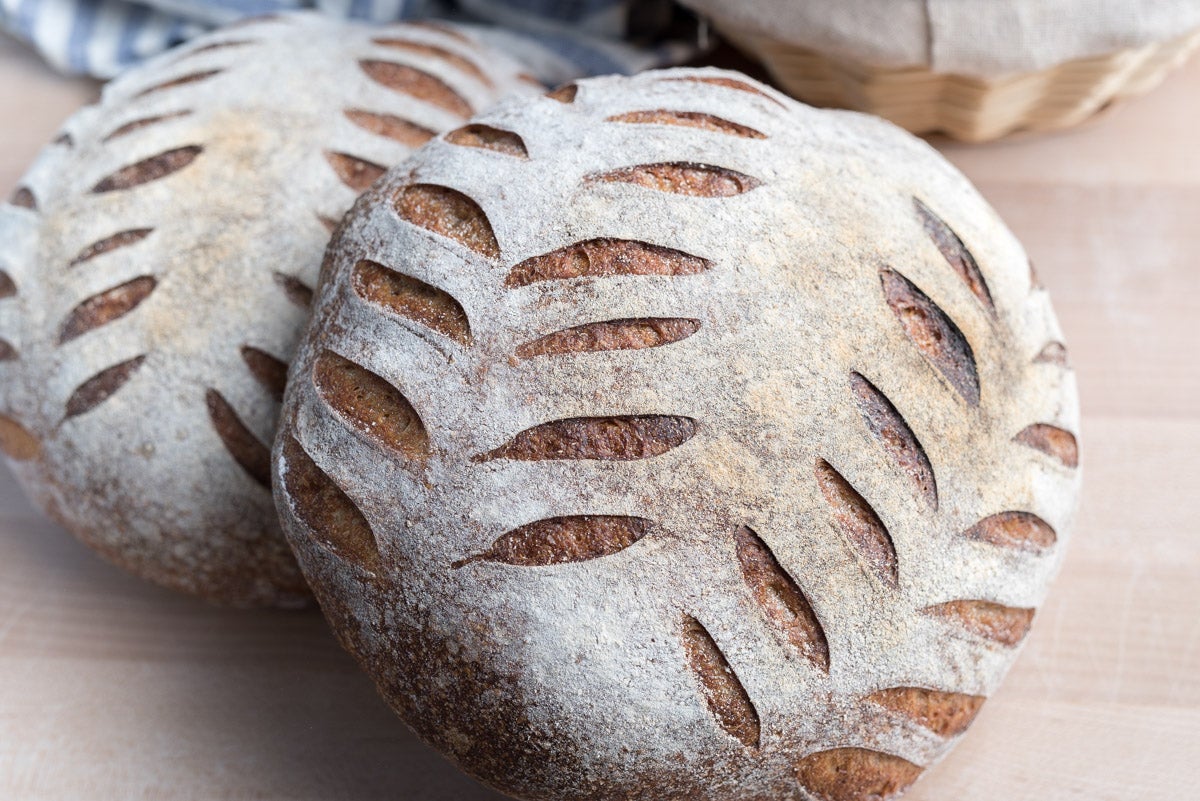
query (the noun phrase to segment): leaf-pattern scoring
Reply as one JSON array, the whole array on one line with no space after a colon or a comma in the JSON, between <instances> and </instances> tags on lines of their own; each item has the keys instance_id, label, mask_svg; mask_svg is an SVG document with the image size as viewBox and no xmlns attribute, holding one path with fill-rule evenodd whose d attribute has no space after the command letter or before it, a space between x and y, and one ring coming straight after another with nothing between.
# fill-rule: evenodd
<instances>
[{"instance_id":1,"label":"leaf-pattern scoring","mask_svg":"<svg viewBox=\"0 0 1200 801\"><path fill-rule=\"evenodd\" d=\"M646 275L675 276L699 274L712 266L708 260L674 249L637 241L603 238L575 243L551 252L524 260L513 267L504 282L508 288L517 288L548 280L562 280L581 277L605 277L619 275Z\"/></svg>"},{"instance_id":2,"label":"leaf-pattern scoring","mask_svg":"<svg viewBox=\"0 0 1200 801\"><path fill-rule=\"evenodd\" d=\"M797 768L797 778L803 787L822 801L880 801L901 794L918 779L922 771L920 767L897 756L863 748L845 747L812 754L800 761Z\"/></svg>"},{"instance_id":3,"label":"leaf-pattern scoring","mask_svg":"<svg viewBox=\"0 0 1200 801\"><path fill-rule=\"evenodd\" d=\"M41 443L31 432L14 419L4 414L0 414L0 449L8 458L18 462L34 460L41 455Z\"/></svg>"},{"instance_id":4,"label":"leaf-pattern scoring","mask_svg":"<svg viewBox=\"0 0 1200 801\"><path fill-rule=\"evenodd\" d=\"M909 718L938 735L947 738L961 734L970 726L986 699L980 696L915 687L895 687L878 691L867 696L866 700Z\"/></svg>"},{"instance_id":5,"label":"leaf-pattern scoring","mask_svg":"<svg viewBox=\"0 0 1200 801\"><path fill-rule=\"evenodd\" d=\"M1044 453L1069 468L1076 468L1079 462L1077 441L1072 433L1058 426L1046 423L1036 423L1028 426L1016 435L1015 441Z\"/></svg>"},{"instance_id":6,"label":"leaf-pattern scoring","mask_svg":"<svg viewBox=\"0 0 1200 801\"><path fill-rule=\"evenodd\" d=\"M66 418L72 418L85 414L101 404L121 389L133 376L145 361L145 355L141 355L106 368L80 384L68 399L66 405Z\"/></svg>"},{"instance_id":7,"label":"leaf-pattern scoring","mask_svg":"<svg viewBox=\"0 0 1200 801\"><path fill-rule=\"evenodd\" d=\"M1010 607L984 600L955 600L923 609L926 614L942 619L976 636L1010 647L1017 645L1024 639L1031 625L1035 610L1031 609Z\"/></svg>"},{"instance_id":8,"label":"leaf-pattern scoring","mask_svg":"<svg viewBox=\"0 0 1200 801\"><path fill-rule=\"evenodd\" d=\"M372 133L391 139L411 148L418 147L431 139L436 135L434 131L392 114L379 113L361 109L347 109L343 112L347 119L355 125Z\"/></svg>"},{"instance_id":9,"label":"leaf-pattern scoring","mask_svg":"<svg viewBox=\"0 0 1200 801\"><path fill-rule=\"evenodd\" d=\"M138 92L136 97L140 98L171 89L207 80L216 76L222 72L219 68L191 73L160 83L153 85Z\"/></svg>"},{"instance_id":10,"label":"leaf-pattern scoring","mask_svg":"<svg viewBox=\"0 0 1200 801\"><path fill-rule=\"evenodd\" d=\"M621 350L635 350L659 347L683 340L697 332L700 327L700 320L686 318L643 318L604 321L576 326L549 334L532 341L524 343L516 348L516 355L523 360L541 356Z\"/></svg>"},{"instance_id":11,"label":"leaf-pattern scoring","mask_svg":"<svg viewBox=\"0 0 1200 801\"><path fill-rule=\"evenodd\" d=\"M454 563L452 567L456 569L477 561L494 562L517 566L534 567L593 560L620 552L642 539L650 531L650 521L639 517L612 515L575 515L543 519L526 524L506 533L499 538L484 552Z\"/></svg>"},{"instance_id":12,"label":"leaf-pattern scoring","mask_svg":"<svg viewBox=\"0 0 1200 801\"><path fill-rule=\"evenodd\" d=\"M147 183L165 178L187 167L201 154L203 148L198 145L190 145L165 151L123 168L102 179L93 187L92 192L97 194L130 189Z\"/></svg>"},{"instance_id":13,"label":"leaf-pattern scoring","mask_svg":"<svg viewBox=\"0 0 1200 801\"><path fill-rule=\"evenodd\" d=\"M344 153L334 152L326 152L325 157L344 185L358 193L365 191L376 180L386 171L384 167L375 163Z\"/></svg>"},{"instance_id":14,"label":"leaf-pattern scoring","mask_svg":"<svg viewBox=\"0 0 1200 801\"><path fill-rule=\"evenodd\" d=\"M97 241L87 246L68 263L67 267L74 267L112 251L135 244L143 240L153 232L153 228L139 228L122 231Z\"/></svg>"},{"instance_id":15,"label":"leaf-pattern scoring","mask_svg":"<svg viewBox=\"0 0 1200 801\"><path fill-rule=\"evenodd\" d=\"M872 433L905 474L910 478L929 507L936 511L938 504L937 486L932 467L924 449L907 423L889 399L867 379L856 372L851 374L851 386L864 419Z\"/></svg>"},{"instance_id":16,"label":"leaf-pattern scoring","mask_svg":"<svg viewBox=\"0 0 1200 801\"><path fill-rule=\"evenodd\" d=\"M465 346L471 342L471 335L469 320L461 305L448 293L411 276L402 274L373 261L363 259L356 264L352 277L352 287L358 296L385 309L389 312L414 321Z\"/></svg>"},{"instance_id":17,"label":"leaf-pattern scoring","mask_svg":"<svg viewBox=\"0 0 1200 801\"><path fill-rule=\"evenodd\" d=\"M686 417L663 415L635 415L629 416L595 417L563 419L538 425L519 433L508 443L485 455L480 459L543 460L592 460L625 461L645 459L661 455L685 443L697 433L696 421Z\"/></svg>"},{"instance_id":18,"label":"leaf-pattern scoring","mask_svg":"<svg viewBox=\"0 0 1200 801\"><path fill-rule=\"evenodd\" d=\"M1017 548L1038 551L1048 549L1056 543L1056 535L1055 530L1041 518L1033 513L1021 511L1008 511L989 516L976 523L964 533L965 537L1004 547Z\"/></svg>"},{"instance_id":19,"label":"leaf-pattern scoring","mask_svg":"<svg viewBox=\"0 0 1200 801\"><path fill-rule=\"evenodd\" d=\"M131 312L147 299L158 285L156 279L150 276L142 276L88 298L78 304L69 314L60 327L59 344L64 344L95 329L112 322Z\"/></svg>"},{"instance_id":20,"label":"leaf-pattern scoring","mask_svg":"<svg viewBox=\"0 0 1200 801\"><path fill-rule=\"evenodd\" d=\"M205 399L210 419L214 429L224 446L231 456L258 485L270 489L270 451L247 427L230 404L217 390L209 388L206 392Z\"/></svg>"},{"instance_id":21,"label":"leaf-pattern scoring","mask_svg":"<svg viewBox=\"0 0 1200 801\"><path fill-rule=\"evenodd\" d=\"M469 103L459 94L439 78L413 67L385 60L363 60L359 62L363 71L373 80L383 86L429 103L451 113L464 118L471 116L473 111Z\"/></svg>"},{"instance_id":22,"label":"leaf-pattern scoring","mask_svg":"<svg viewBox=\"0 0 1200 801\"><path fill-rule=\"evenodd\" d=\"M736 551L742 575L767 619L811 662L823 671L828 672L830 665L829 649L825 633L810 604L792 576L782 568L766 543L750 527L740 526L735 533Z\"/></svg>"},{"instance_id":23,"label":"leaf-pattern scoring","mask_svg":"<svg viewBox=\"0 0 1200 801\"><path fill-rule=\"evenodd\" d=\"M425 458L429 448L428 436L420 417L400 391L375 373L331 351L325 351L317 359L313 368L313 381L321 397L348 423L365 436L411 458Z\"/></svg>"},{"instance_id":24,"label":"leaf-pattern scoring","mask_svg":"<svg viewBox=\"0 0 1200 801\"><path fill-rule=\"evenodd\" d=\"M454 145L480 148L524 159L528 159L528 152L523 140L518 134L483 124L472 124L447 133L445 137L446 141Z\"/></svg>"},{"instance_id":25,"label":"leaf-pattern scoring","mask_svg":"<svg viewBox=\"0 0 1200 801\"><path fill-rule=\"evenodd\" d=\"M193 113L190 109L170 113L139 118L120 126L102 138L102 142L107 143L141 129L189 116Z\"/></svg>"},{"instance_id":26,"label":"leaf-pattern scoring","mask_svg":"<svg viewBox=\"0 0 1200 801\"><path fill-rule=\"evenodd\" d=\"M946 260L981 304L991 313L995 312L994 303L988 286L974 257L956 233L920 199L913 197L914 207L925 231Z\"/></svg>"},{"instance_id":27,"label":"leaf-pattern scoring","mask_svg":"<svg viewBox=\"0 0 1200 801\"><path fill-rule=\"evenodd\" d=\"M835 519L857 556L871 573L888 586L895 588L899 586L898 566L896 552L889 533L873 508L836 469L824 460L817 460L816 475L821 490L833 513Z\"/></svg>"},{"instance_id":28,"label":"leaf-pattern scoring","mask_svg":"<svg viewBox=\"0 0 1200 801\"><path fill-rule=\"evenodd\" d=\"M980 386L974 354L964 335L954 322L926 295L906 278L894 270L884 269L880 272L884 293L888 304L900 322L906 335L924 356L947 380L969 405L976 406L980 400Z\"/></svg>"},{"instance_id":29,"label":"leaf-pattern scoring","mask_svg":"<svg viewBox=\"0 0 1200 801\"><path fill-rule=\"evenodd\" d=\"M698 112L685 112L660 109L624 113L608 117L608 121L635 124L653 124L672 125L696 128L712 132L755 139L766 138L765 134L753 128L714 115Z\"/></svg>"},{"instance_id":30,"label":"leaf-pattern scoring","mask_svg":"<svg viewBox=\"0 0 1200 801\"><path fill-rule=\"evenodd\" d=\"M589 180L607 183L627 183L657 191L695 197L712 198L725 198L751 191L761 185L761 180L730 169L708 164L679 162L641 165L623 168L593 175Z\"/></svg>"},{"instance_id":31,"label":"leaf-pattern scoring","mask_svg":"<svg viewBox=\"0 0 1200 801\"><path fill-rule=\"evenodd\" d=\"M289 501L299 517L315 535L316 540L336 556L371 573L381 570L381 558L378 545L368 522L356 505L315 463L294 438L288 437L283 444L283 454L286 465L282 477Z\"/></svg>"},{"instance_id":32,"label":"leaf-pattern scoring","mask_svg":"<svg viewBox=\"0 0 1200 801\"><path fill-rule=\"evenodd\" d=\"M761 727L759 715L741 682L707 629L695 618L685 615L683 619L682 640L690 668L696 677L708 707L722 728L748 748L756 748L760 745Z\"/></svg>"},{"instance_id":33,"label":"leaf-pattern scoring","mask_svg":"<svg viewBox=\"0 0 1200 801\"><path fill-rule=\"evenodd\" d=\"M430 231L458 242L462 245L488 258L499 258L500 248L487 216L476 202L459 191L447 187L429 184L411 184L398 191L395 201L396 210L401 218Z\"/></svg>"}]
</instances>

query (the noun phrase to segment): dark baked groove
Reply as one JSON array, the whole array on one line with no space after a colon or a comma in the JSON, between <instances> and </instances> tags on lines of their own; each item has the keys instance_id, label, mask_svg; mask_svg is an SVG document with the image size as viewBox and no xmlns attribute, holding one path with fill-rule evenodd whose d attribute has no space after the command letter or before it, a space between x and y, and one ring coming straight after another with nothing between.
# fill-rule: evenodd
<instances>
[{"instance_id":1,"label":"dark baked groove","mask_svg":"<svg viewBox=\"0 0 1200 801\"><path fill-rule=\"evenodd\" d=\"M775 556L765 542L749 527L741 526L735 532L736 551L743 578L769 622L782 632L791 644L812 663L825 672L829 672L830 656L826 635L809 602L791 575L780 566Z\"/></svg>"},{"instance_id":2,"label":"dark baked groove","mask_svg":"<svg viewBox=\"0 0 1200 801\"><path fill-rule=\"evenodd\" d=\"M39 457L41 453L41 445L39 440L22 425L10 417L0 414L0 451L13 461L28 461Z\"/></svg>"},{"instance_id":3,"label":"dark baked groove","mask_svg":"<svg viewBox=\"0 0 1200 801\"><path fill-rule=\"evenodd\" d=\"M473 199L458 191L444 186L428 184L413 184L404 187L397 192L394 203L397 212L402 219L437 234L454 240L466 247L489 258L499 258L500 249L489 220L479 205Z\"/></svg>"},{"instance_id":4,"label":"dark baked groove","mask_svg":"<svg viewBox=\"0 0 1200 801\"><path fill-rule=\"evenodd\" d=\"M922 768L897 756L863 748L845 747L811 754L798 762L796 773L799 783L821 801L885 801L903 794L920 776Z\"/></svg>"},{"instance_id":5,"label":"dark baked groove","mask_svg":"<svg viewBox=\"0 0 1200 801\"><path fill-rule=\"evenodd\" d=\"M695 435L698 426L692 418L664 415L584 417L558 420L537 425L519 433L510 442L482 456L476 460L505 459L527 461L550 460L584 460L629 461L651 458L665 453L683 444Z\"/></svg>"},{"instance_id":6,"label":"dark baked groove","mask_svg":"<svg viewBox=\"0 0 1200 801\"><path fill-rule=\"evenodd\" d=\"M0 269L0 299L12 297L17 294L17 287L11 277L4 271Z\"/></svg>"},{"instance_id":7,"label":"dark baked groove","mask_svg":"<svg viewBox=\"0 0 1200 801\"><path fill-rule=\"evenodd\" d=\"M61 133L53 140L53 144L63 146L69 148L74 148L74 140L70 133L64 131Z\"/></svg>"},{"instance_id":8,"label":"dark baked groove","mask_svg":"<svg viewBox=\"0 0 1200 801\"><path fill-rule=\"evenodd\" d=\"M1068 467L1073 468L1078 467L1078 446L1075 436L1065 429L1046 423L1037 423L1028 426L1016 435L1015 441L1045 453Z\"/></svg>"},{"instance_id":9,"label":"dark baked groove","mask_svg":"<svg viewBox=\"0 0 1200 801\"><path fill-rule=\"evenodd\" d=\"M895 687L878 691L866 697L867 701L884 707L911 719L919 725L944 738L954 737L964 732L970 726L986 699L981 696L911 687Z\"/></svg>"},{"instance_id":10,"label":"dark baked groove","mask_svg":"<svg viewBox=\"0 0 1200 801\"><path fill-rule=\"evenodd\" d=\"M293 436L287 436L283 442L282 451L285 464L282 476L282 481L292 507L296 514L312 532L317 542L341 559L373 573L380 571L381 559L377 543L365 517L354 503L313 461Z\"/></svg>"},{"instance_id":11,"label":"dark baked groove","mask_svg":"<svg viewBox=\"0 0 1200 801\"><path fill-rule=\"evenodd\" d=\"M765 139L766 135L755 129L717 116L699 112L689 112L660 109L629 112L608 117L606 121L635 124L658 124L697 128L712 132L755 139Z\"/></svg>"},{"instance_id":12,"label":"dark baked groove","mask_svg":"<svg viewBox=\"0 0 1200 801\"><path fill-rule=\"evenodd\" d=\"M634 350L658 347L680 341L695 334L701 325L699 320L687 318L640 318L604 321L586 324L558 331L516 347L516 355L523 360L539 356L586 352L596 352L618 350Z\"/></svg>"},{"instance_id":13,"label":"dark baked groove","mask_svg":"<svg viewBox=\"0 0 1200 801\"><path fill-rule=\"evenodd\" d=\"M577 95L578 89L577 85L573 83L566 83L546 93L545 97L552 99L565 104L569 104L573 103Z\"/></svg>"},{"instance_id":14,"label":"dark baked groove","mask_svg":"<svg viewBox=\"0 0 1200 801\"><path fill-rule=\"evenodd\" d=\"M976 364L972 349L959 328L932 300L906 278L897 272L885 268L880 272L883 291L888 304L900 322L906 335L924 356L947 380L969 405L976 406L980 399L980 387Z\"/></svg>"},{"instance_id":15,"label":"dark baked groove","mask_svg":"<svg viewBox=\"0 0 1200 801\"><path fill-rule=\"evenodd\" d=\"M313 383L321 397L339 417L365 437L414 459L423 459L428 455L429 445L427 432L419 416L402 393L383 378L361 366L327 349L315 361L312 373Z\"/></svg>"},{"instance_id":16,"label":"dark baked groove","mask_svg":"<svg viewBox=\"0 0 1200 801\"><path fill-rule=\"evenodd\" d=\"M351 281L355 293L367 302L380 306L390 312L414 321L467 346L471 340L471 331L468 318L461 305L448 293L413 277L399 273L373 261L364 259L358 262L353 271Z\"/></svg>"},{"instance_id":17,"label":"dark baked groove","mask_svg":"<svg viewBox=\"0 0 1200 801\"><path fill-rule=\"evenodd\" d=\"M214 69L192 73L149 87L138 92L134 97L140 98L169 89L195 83L209 79L221 73L223 69Z\"/></svg>"},{"instance_id":18,"label":"dark baked groove","mask_svg":"<svg viewBox=\"0 0 1200 801\"><path fill-rule=\"evenodd\" d=\"M423 56L429 56L439 59L468 74L487 87L493 87L494 83L479 66L470 60L448 49L430 44L414 42L409 40L380 37L372 40L374 44L383 47L412 53Z\"/></svg>"},{"instance_id":19,"label":"dark baked groove","mask_svg":"<svg viewBox=\"0 0 1200 801\"><path fill-rule=\"evenodd\" d=\"M8 201L11 205L36 211L38 207L36 199L31 189L26 186L18 186L10 196Z\"/></svg>"},{"instance_id":20,"label":"dark baked groove","mask_svg":"<svg viewBox=\"0 0 1200 801\"><path fill-rule=\"evenodd\" d=\"M1010 647L1016 646L1024 639L1031 625L1035 610L1031 608L1016 608L981 600L956 600L924 608L923 613L942 619L976 636Z\"/></svg>"},{"instance_id":21,"label":"dark baked groove","mask_svg":"<svg viewBox=\"0 0 1200 801\"><path fill-rule=\"evenodd\" d=\"M124 124L112 131L103 138L102 142L106 143L140 129L187 116L193 114L189 109L177 112L140 118Z\"/></svg>"},{"instance_id":22,"label":"dark baked groove","mask_svg":"<svg viewBox=\"0 0 1200 801\"><path fill-rule=\"evenodd\" d=\"M4 339L0 339L0 362L16 360L18 357L18 353L15 347L10 343Z\"/></svg>"},{"instance_id":23,"label":"dark baked groove","mask_svg":"<svg viewBox=\"0 0 1200 801\"><path fill-rule=\"evenodd\" d=\"M397 116L389 114L372 112L360 109L346 109L343 114L355 125L374 134L396 141L410 148L418 147L431 139L436 135L434 131Z\"/></svg>"},{"instance_id":24,"label":"dark baked groove","mask_svg":"<svg viewBox=\"0 0 1200 801\"><path fill-rule=\"evenodd\" d=\"M967 286L972 293L987 310L994 314L995 310L990 290L974 257L959 237L940 216L936 214L918 198L912 197L913 205L926 233L945 259Z\"/></svg>"},{"instance_id":25,"label":"dark baked groove","mask_svg":"<svg viewBox=\"0 0 1200 801\"><path fill-rule=\"evenodd\" d=\"M298 306L306 309L311 306L313 298L313 290L297 278L280 272L274 272L273 277L276 284L283 290L289 301Z\"/></svg>"},{"instance_id":26,"label":"dark baked groove","mask_svg":"<svg viewBox=\"0 0 1200 801\"><path fill-rule=\"evenodd\" d=\"M857 372L851 372L850 383L861 413L869 429L901 470L914 484L919 494L933 511L938 508L938 497L935 476L925 450L903 417L887 397L867 379Z\"/></svg>"},{"instance_id":27,"label":"dark baked groove","mask_svg":"<svg viewBox=\"0 0 1200 801\"><path fill-rule=\"evenodd\" d=\"M239 417L233 408L217 390L210 388L205 392L206 404L211 422L218 436L231 456L246 472L254 481L265 488L270 489L270 450L248 428Z\"/></svg>"},{"instance_id":28,"label":"dark baked groove","mask_svg":"<svg viewBox=\"0 0 1200 801\"><path fill-rule=\"evenodd\" d=\"M889 533L872 507L837 470L827 462L819 459L816 466L816 476L823 494L833 511L836 520L854 551L869 571L890 587L895 588L899 586L897 556Z\"/></svg>"},{"instance_id":29,"label":"dark baked groove","mask_svg":"<svg viewBox=\"0 0 1200 801\"><path fill-rule=\"evenodd\" d=\"M520 158L528 158L528 152L523 140L518 134L483 124L472 124L452 131L446 134L445 140L453 145L486 149Z\"/></svg>"},{"instance_id":30,"label":"dark baked groove","mask_svg":"<svg viewBox=\"0 0 1200 801\"><path fill-rule=\"evenodd\" d=\"M92 193L103 193L128 189L164 178L187 167L199 156L203 148L197 144L169 150L122 168L99 181L92 189Z\"/></svg>"},{"instance_id":31,"label":"dark baked groove","mask_svg":"<svg viewBox=\"0 0 1200 801\"><path fill-rule=\"evenodd\" d=\"M387 169L382 166L374 163L345 153L326 151L324 155L327 161L343 184L356 192L361 193L373 184Z\"/></svg>"},{"instance_id":32,"label":"dark baked groove","mask_svg":"<svg viewBox=\"0 0 1200 801\"><path fill-rule=\"evenodd\" d=\"M106 368L79 385L67 401L65 419L71 418L85 414L104 402L122 388L133 376L146 360L144 354Z\"/></svg>"},{"instance_id":33,"label":"dark baked groove","mask_svg":"<svg viewBox=\"0 0 1200 801\"><path fill-rule=\"evenodd\" d=\"M606 277L620 275L650 275L673 276L698 274L710 268L711 261L677 250L632 240L601 238L576 243L545 254L526 259L513 267L505 279L506 288L516 288L547 280L561 280L579 277Z\"/></svg>"},{"instance_id":34,"label":"dark baked groove","mask_svg":"<svg viewBox=\"0 0 1200 801\"><path fill-rule=\"evenodd\" d=\"M653 190L695 197L731 197L750 191L761 185L760 180L733 170L713 165L685 162L672 162L632 166L589 176L589 181L627 183Z\"/></svg>"},{"instance_id":35,"label":"dark baked groove","mask_svg":"<svg viewBox=\"0 0 1200 801\"><path fill-rule=\"evenodd\" d=\"M484 552L456 562L451 566L456 569L477 561L494 562L517 566L533 567L587 561L615 554L634 544L649 532L650 522L640 517L601 515L579 515L548 518L535 521L512 530L501 536Z\"/></svg>"},{"instance_id":36,"label":"dark baked groove","mask_svg":"<svg viewBox=\"0 0 1200 801\"><path fill-rule=\"evenodd\" d=\"M682 623L682 641L690 669L695 676L710 711L724 730L748 748L757 748L760 743L760 718L748 694L717 644L702 624L690 615L684 615Z\"/></svg>"},{"instance_id":37,"label":"dark baked groove","mask_svg":"<svg viewBox=\"0 0 1200 801\"><path fill-rule=\"evenodd\" d=\"M97 294L81 302L67 315L60 328L58 344L62 345L93 330L116 320L132 311L150 296L157 286L157 280L150 276L143 276Z\"/></svg>"},{"instance_id":38,"label":"dark baked groove","mask_svg":"<svg viewBox=\"0 0 1200 801\"><path fill-rule=\"evenodd\" d=\"M462 118L470 117L474 112L469 103L460 95L440 79L430 74L412 67L389 61L373 60L360 60L359 64L361 68L372 80L389 89L400 92L443 109Z\"/></svg>"},{"instance_id":39,"label":"dark baked groove","mask_svg":"<svg viewBox=\"0 0 1200 801\"><path fill-rule=\"evenodd\" d=\"M688 82L708 84L742 91L762 97L778 105L782 105L779 101L755 87L742 81L730 78L720 77L687 76L683 77L664 78L662 82Z\"/></svg>"},{"instance_id":40,"label":"dark baked groove","mask_svg":"<svg viewBox=\"0 0 1200 801\"><path fill-rule=\"evenodd\" d=\"M240 352L245 363L250 372L259 384L276 400L282 401L285 389L288 369L287 363L258 348L247 345L240 348Z\"/></svg>"},{"instance_id":41,"label":"dark baked groove","mask_svg":"<svg viewBox=\"0 0 1200 801\"><path fill-rule=\"evenodd\" d=\"M1064 368L1069 368L1068 353L1066 346L1060 342L1054 341L1045 345L1035 358L1034 361L1040 363L1049 363Z\"/></svg>"},{"instance_id":42,"label":"dark baked groove","mask_svg":"<svg viewBox=\"0 0 1200 801\"><path fill-rule=\"evenodd\" d=\"M122 231L88 245L75 257L67 264L68 268L73 267L114 250L134 244L143 240L153 232L154 228L142 228Z\"/></svg>"},{"instance_id":43,"label":"dark baked groove","mask_svg":"<svg viewBox=\"0 0 1200 801\"><path fill-rule=\"evenodd\" d=\"M1037 551L1047 549L1056 543L1056 533L1053 528L1037 515L1023 511L1005 511L982 519L964 533L967 538L1009 548L1018 548Z\"/></svg>"},{"instance_id":44,"label":"dark baked groove","mask_svg":"<svg viewBox=\"0 0 1200 801\"><path fill-rule=\"evenodd\" d=\"M405 28L418 28L433 31L457 41L470 45L473 47L478 47L478 43L462 32L447 25L426 19L419 20L406 20L403 24Z\"/></svg>"}]
</instances>

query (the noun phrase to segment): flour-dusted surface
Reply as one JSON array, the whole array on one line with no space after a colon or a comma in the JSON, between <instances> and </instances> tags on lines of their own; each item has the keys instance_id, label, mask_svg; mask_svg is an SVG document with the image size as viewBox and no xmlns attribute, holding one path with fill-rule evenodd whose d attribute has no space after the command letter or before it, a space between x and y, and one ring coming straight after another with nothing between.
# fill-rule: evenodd
<instances>
[{"instance_id":1,"label":"flour-dusted surface","mask_svg":"<svg viewBox=\"0 0 1200 801\"><path fill-rule=\"evenodd\" d=\"M478 776L522 798L861 798L898 792L944 754L1003 676L1063 554L1078 491L1076 390L1046 292L1035 283L1022 248L964 178L922 143L871 117L808 109L730 72L682 71L591 81L475 119L504 149L455 144L457 133L431 143L362 197L334 241L313 322L294 368L275 458L284 526L333 626L417 733Z\"/></svg>"},{"instance_id":2,"label":"flour-dusted surface","mask_svg":"<svg viewBox=\"0 0 1200 801\"><path fill-rule=\"evenodd\" d=\"M1200 313L1200 228L1200 162L1191 157L1200 108L1191 100L1200 88L1200 62L1193 61L1155 93L1063 135L1022 138L983 148L936 142L936 146L979 187L1024 244L1055 301L1083 398L1086 476L1079 519L1067 559L1012 670L954 751L910 790L904 801L994 801L998 798L1188 797L1192 779L1178 765L1200 764L1200 673L1196 672L1200 499L1190 489L1200 483L1200 375L1194 367L1192 320ZM39 519L6 469L0 469L0 710L0 795L37 801L250 798L284 801L398 797L435 801L497 801L500 796L467 778L415 739L379 698L353 660L342 654L319 615L219 610L127 577ZM14 122L0 131L0 196L9 193L36 150L90 87L52 76L34 57L0 36L0 107Z\"/></svg>"},{"instance_id":3,"label":"flour-dusted surface","mask_svg":"<svg viewBox=\"0 0 1200 801\"><path fill-rule=\"evenodd\" d=\"M328 233L361 190L414 147L511 91L533 91L510 60L472 44L462 33L421 26L365 27L299 13L232 27L164 55L107 86L102 101L71 116L0 212L0 444L37 504L107 558L155 582L229 604L303 604L308 592L281 535L270 496L268 458L288 361L304 320Z\"/></svg>"}]
</instances>

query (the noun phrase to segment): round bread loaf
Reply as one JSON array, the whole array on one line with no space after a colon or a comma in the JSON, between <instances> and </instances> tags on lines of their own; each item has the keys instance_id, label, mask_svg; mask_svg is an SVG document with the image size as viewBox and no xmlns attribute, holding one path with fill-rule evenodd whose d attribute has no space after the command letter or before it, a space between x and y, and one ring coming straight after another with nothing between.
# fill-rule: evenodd
<instances>
[{"instance_id":1,"label":"round bread loaf","mask_svg":"<svg viewBox=\"0 0 1200 801\"><path fill-rule=\"evenodd\" d=\"M532 92L510 60L479 48L457 31L415 26L365 27L297 13L226 28L132 71L106 87L100 104L80 110L36 162L0 217L0 445L34 502L108 559L145 578L213 600L237 605L305 603L308 591L281 534L271 498L269 457L288 361L307 316L310 297L329 232L360 191L415 147L515 89Z\"/></svg>"},{"instance_id":2,"label":"round bread loaf","mask_svg":"<svg viewBox=\"0 0 1200 801\"><path fill-rule=\"evenodd\" d=\"M425 739L485 783L527 799L880 799L900 792L953 745L1013 660L1061 558L1078 494L1076 387L1051 307L1018 243L966 180L926 144L873 117L808 108L738 74L715 70L678 70L582 81L532 101L509 103L430 143L363 194L330 246L313 319L293 367L273 463L283 527L332 625L396 710Z\"/></svg>"}]
</instances>

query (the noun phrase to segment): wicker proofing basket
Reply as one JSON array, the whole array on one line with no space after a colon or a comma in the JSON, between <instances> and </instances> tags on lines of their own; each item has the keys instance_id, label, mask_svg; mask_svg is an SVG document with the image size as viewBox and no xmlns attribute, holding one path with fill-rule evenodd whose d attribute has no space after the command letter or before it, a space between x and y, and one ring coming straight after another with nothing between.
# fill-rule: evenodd
<instances>
[{"instance_id":1,"label":"wicker proofing basket","mask_svg":"<svg viewBox=\"0 0 1200 801\"><path fill-rule=\"evenodd\" d=\"M799 99L815 105L845 107L877 114L915 133L941 131L965 141L986 141L1020 130L1053 130L1077 125L1119 99L1147 92L1183 62L1200 43L1200 29L1176 39L1099 56L1068 61L1044 70L991 79L931 71L923 67L883 68L831 58L819 53L742 31L722 29L722 33L740 48L762 60L782 88Z\"/></svg>"}]
</instances>

